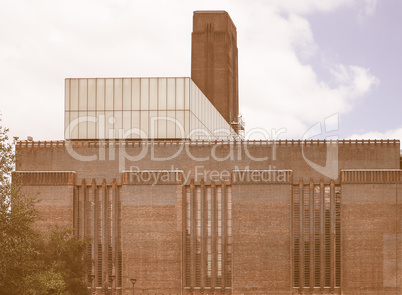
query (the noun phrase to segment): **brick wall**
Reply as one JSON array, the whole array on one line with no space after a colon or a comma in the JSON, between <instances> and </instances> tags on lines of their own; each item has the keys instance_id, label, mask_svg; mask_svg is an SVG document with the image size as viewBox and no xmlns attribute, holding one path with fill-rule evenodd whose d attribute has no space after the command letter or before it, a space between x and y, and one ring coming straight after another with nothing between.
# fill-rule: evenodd
<instances>
[{"instance_id":1,"label":"brick wall","mask_svg":"<svg viewBox=\"0 0 402 295\"><path fill-rule=\"evenodd\" d=\"M129 291L131 285L130 278L137 278L136 287L139 293L150 294L163 292L168 293L177 293L181 291L182 244L181 221L181 190L179 186L173 185L125 185L122 189L122 241L123 263L123 284Z\"/></svg>"},{"instance_id":2,"label":"brick wall","mask_svg":"<svg viewBox=\"0 0 402 295\"><path fill-rule=\"evenodd\" d=\"M291 242L291 185L233 185L233 220L234 260L233 287L236 294L289 294L291 283L291 254L290 250Z\"/></svg>"},{"instance_id":3,"label":"brick wall","mask_svg":"<svg viewBox=\"0 0 402 295\"><path fill-rule=\"evenodd\" d=\"M316 171L306 162L305 158L325 167L327 145L322 142L281 141L275 144L264 142L247 142L233 145L202 142L190 142L184 146L177 142L137 143L127 141L121 151L122 143L105 145L99 149L99 142L73 142L69 143L79 155L99 157L93 161L80 161L69 154L65 144L23 143L18 144L17 174L22 174L24 189L32 194L38 194L38 208L42 218L37 225L44 230L50 225L59 224L73 225L74 189L90 187L117 186L121 205L121 243L123 258L122 294L132 294L131 278L136 278L136 294L181 294L183 290L183 208L182 183L188 184L191 178L197 186L203 181L210 183L216 177L210 171L225 172L223 181L230 183L232 188L233 271L232 288L226 294L290 294L300 292L292 289L292 186L301 178L329 182L329 178ZM338 147L338 173L337 182L341 187L342 294L395 294L401 291L402 176L399 167L399 141L373 141L369 142L341 141ZM252 171L285 171L286 181L282 182L257 177L250 181L239 178L253 175ZM151 176L153 172L162 170L161 175L169 175L167 182L150 178L146 180L137 181L133 175ZM138 161L133 158L143 150L145 144L148 150L145 156ZM134 167L131 180L127 171ZM176 157L159 161L176 153ZM193 294L201 294L201 290L193 290ZM95 197L89 193L87 202ZM255 160L267 156L263 161ZM204 294L211 292L204 289Z\"/></svg>"},{"instance_id":4,"label":"brick wall","mask_svg":"<svg viewBox=\"0 0 402 295\"><path fill-rule=\"evenodd\" d=\"M342 286L343 294L399 294L401 277L402 268L400 247L401 243L401 211L400 184L396 183L380 184L361 181L360 183L342 184L342 210L341 214L342 234Z\"/></svg>"}]
</instances>

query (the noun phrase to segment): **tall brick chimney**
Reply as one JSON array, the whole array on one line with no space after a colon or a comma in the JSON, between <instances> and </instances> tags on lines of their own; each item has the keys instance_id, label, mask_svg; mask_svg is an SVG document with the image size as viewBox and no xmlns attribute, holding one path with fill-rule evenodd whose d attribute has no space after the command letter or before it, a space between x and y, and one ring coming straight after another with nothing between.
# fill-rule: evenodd
<instances>
[{"instance_id":1,"label":"tall brick chimney","mask_svg":"<svg viewBox=\"0 0 402 295\"><path fill-rule=\"evenodd\" d=\"M227 11L195 11L193 15L192 49L191 68L191 78L226 120L230 124L238 121L239 110L238 101L238 56L236 28Z\"/></svg>"}]
</instances>

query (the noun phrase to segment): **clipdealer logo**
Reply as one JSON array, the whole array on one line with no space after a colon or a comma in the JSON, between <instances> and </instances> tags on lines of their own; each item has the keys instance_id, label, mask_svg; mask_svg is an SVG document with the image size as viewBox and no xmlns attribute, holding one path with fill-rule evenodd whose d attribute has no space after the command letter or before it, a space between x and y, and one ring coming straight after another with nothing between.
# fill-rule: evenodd
<instances>
[{"instance_id":1,"label":"clipdealer logo","mask_svg":"<svg viewBox=\"0 0 402 295\"><path fill-rule=\"evenodd\" d=\"M139 128L133 128L128 130L111 128L106 129L107 123L112 127L116 120L113 116L107 119L103 113L97 116L80 116L75 119L66 127L65 134L66 139L74 138L73 134L81 123L89 123L96 124L99 128L96 132L98 135L98 153L93 153L93 151L87 151L81 154L76 150L71 142L67 142L66 148L71 157L79 161L85 162L110 160L113 161L118 157L120 171L124 171L126 167L126 162L137 162L142 160L146 157L150 157L150 160L162 162L172 160L185 153L187 157L196 162L208 161L212 159L219 162L230 160L240 160L244 157L256 162L271 160L276 161L276 148L275 139L282 133L287 131L283 128L278 130L272 129L270 134L265 130L261 128L256 128L249 130L244 141L239 141L233 138L233 134L227 129L221 128L211 131L201 128L192 129L186 136L184 128L179 120L169 117L151 117L150 130L155 130L157 121L162 120L171 122L175 126L181 136L176 141L172 141L174 147L171 154L167 155L158 154L155 142L161 143L156 138L155 133L148 137L148 134ZM274 140L269 144L272 148L270 154L265 152L257 155L251 153L247 144L243 144L241 149L236 147L235 143L244 142L255 136L262 136L269 140ZM214 143L210 149L208 154L199 154L193 151L193 147L205 142ZM124 141L133 137L139 139L135 143L139 148L134 151L136 154L127 151ZM223 145L228 148L223 154L221 148ZM198 137L202 140L201 142L193 139ZM116 142L120 143L115 145Z\"/></svg>"},{"instance_id":2,"label":"clipdealer logo","mask_svg":"<svg viewBox=\"0 0 402 295\"><path fill-rule=\"evenodd\" d=\"M308 140L321 135L326 135L326 162L324 166L318 164L309 159L305 154L305 150L306 144L302 144L302 155L307 164L315 170L323 175L328 177L331 179L336 179L338 176L338 165L339 159L338 150L339 152L338 136L337 132L339 131L339 114L334 114L324 119L324 126L319 122L314 125L310 128L307 131L303 136L303 140Z\"/></svg>"},{"instance_id":3,"label":"clipdealer logo","mask_svg":"<svg viewBox=\"0 0 402 295\"><path fill-rule=\"evenodd\" d=\"M236 166L231 169L209 169L208 167L201 165L195 165L192 169L184 171L173 165L172 164L168 170L150 170L142 169L138 166L131 166L129 171L123 171L127 176L126 180L128 184L145 184L153 186L159 184L188 184L192 178L197 183L203 180L207 180L211 182L220 183L224 182L227 183L286 183L290 181L289 175L290 170L279 170L274 166L269 165L268 170L252 170L249 166L241 167Z\"/></svg>"},{"instance_id":4,"label":"clipdealer logo","mask_svg":"<svg viewBox=\"0 0 402 295\"><path fill-rule=\"evenodd\" d=\"M113 116L107 119L103 113L97 116L81 116L72 121L67 127L65 133L65 138L72 138L72 134L74 130L79 124L84 122L97 124L100 129L96 132L99 136L99 149L98 154L79 154L74 148L72 144L66 144L66 148L68 152L74 159L85 162L95 161L116 160L116 146L118 152L119 170L124 171L126 167L126 162L137 162L142 160L147 157L150 149L150 160L159 162L168 161L175 159L185 151L186 155L192 160L196 162L208 161L212 159L219 162L230 160L241 160L243 150L246 157L252 161L258 162L271 160L275 162L277 146L275 142L281 134L286 132L286 128L276 129L272 129L270 133L261 128L255 128L248 131L246 137L245 141L249 140L254 137L264 137L267 141L271 140L271 154L264 154L257 156L251 154L246 143L242 149L235 149L233 145L229 144L229 151L223 156L219 151L219 146L226 142L235 142L229 130L223 129L214 130L212 133L204 129L192 129L186 138L184 128L180 122L174 118L168 117L157 117L151 118L151 126L150 130L155 130L157 120L163 120L168 121L175 125L182 136L178 138L176 148L172 154L163 156L157 154L153 142L155 135L154 133L148 138L148 134L139 128L133 128L129 130L111 128L106 131L106 120L112 127L116 120ZM301 147L302 156L306 163L315 170L325 176L335 180L338 176L338 153L339 149L338 145L339 115L335 114L324 119L324 124L318 122L306 131L302 138L304 142ZM326 161L325 165L321 165L308 158L306 154L306 148L310 139L325 135L326 143ZM204 141L217 141L210 150L210 154L201 156L194 154L191 150L191 138L193 135L196 139L199 135ZM122 141L134 137L139 138L137 154L132 154L128 153L124 144L114 145L114 142Z\"/></svg>"}]
</instances>

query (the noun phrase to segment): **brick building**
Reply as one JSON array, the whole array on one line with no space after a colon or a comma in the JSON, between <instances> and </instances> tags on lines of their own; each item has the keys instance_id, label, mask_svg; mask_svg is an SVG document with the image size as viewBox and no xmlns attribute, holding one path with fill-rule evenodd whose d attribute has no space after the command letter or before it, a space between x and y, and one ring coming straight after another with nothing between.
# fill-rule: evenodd
<instances>
[{"instance_id":1,"label":"brick building","mask_svg":"<svg viewBox=\"0 0 402 295\"><path fill-rule=\"evenodd\" d=\"M101 294L101 287L106 284L117 294L142 294L340 294L360 295L402 294L402 179L400 142L396 140L309 140L247 141L241 139L243 125L239 116L236 29L228 14L222 11L194 12L191 78L126 78L66 79L65 96L65 141L41 142L20 141L17 145L18 158L15 174L26 190L39 196L37 207L41 215L38 226L44 229L53 224L72 226L79 238L90 234L92 241L87 253L93 259L86 278L94 294Z\"/></svg>"}]
</instances>

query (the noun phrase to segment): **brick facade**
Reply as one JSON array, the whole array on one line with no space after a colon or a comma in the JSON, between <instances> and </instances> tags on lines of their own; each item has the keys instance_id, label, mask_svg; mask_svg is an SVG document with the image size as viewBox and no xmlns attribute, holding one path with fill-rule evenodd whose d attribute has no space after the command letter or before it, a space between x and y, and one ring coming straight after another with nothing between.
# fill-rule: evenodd
<instances>
[{"instance_id":1,"label":"brick facade","mask_svg":"<svg viewBox=\"0 0 402 295\"><path fill-rule=\"evenodd\" d=\"M334 182L339 184L341 197L341 280L340 288L294 288L294 214L292 205L294 201L294 187L298 187L302 177L304 187L320 182L329 184L331 180L311 168L303 158L303 154L315 163L325 163L326 144L322 141L310 142L291 141L273 142L186 142L180 141L128 142L73 142L68 144L77 154L70 152L65 142L56 143L20 142L17 146L17 172L26 190L38 196L41 216L40 227L44 229L49 225L62 224L81 228L80 235L88 234L94 237L91 255L94 261L91 271L100 283L113 277L113 285L122 294L132 294L131 278L136 278L136 294L224 294L295 294L301 293L370 294L398 294L401 290L402 172L400 168L399 141L338 141L338 177ZM208 227L222 225L222 235L212 236L212 245L222 238L222 266L218 267L218 248L214 248L208 263L207 238L201 236L204 242L197 246L197 225L201 226L207 236ZM230 187L231 233L229 238L227 204L208 208L215 198L225 198L215 188L223 184ZM198 250L185 251L186 222L191 214L194 235L192 247L199 247L201 256L197 256ZM192 208L187 208L184 187L193 185L204 187L200 196L194 190ZM218 272L227 272L230 267L230 287L223 288ZM96 155L98 159L84 162L75 158L78 154L88 156ZM201 259L200 266L189 260L190 269L186 269L186 255L194 255L192 259ZM134 159L134 155L139 155L145 145L149 149L142 159ZM212 279L209 283L208 265L196 272L205 263L211 265ZM223 237L231 241L232 252L225 250L229 244ZM208 217L207 209L216 214L216 218ZM174 159L161 161L160 158L175 155ZM204 223L198 223L197 218L203 219ZM303 231L310 226L304 223ZM206 284L201 289L196 284ZM186 286L186 274L190 285ZM268 159L257 161L267 155Z\"/></svg>"},{"instance_id":2,"label":"brick facade","mask_svg":"<svg viewBox=\"0 0 402 295\"><path fill-rule=\"evenodd\" d=\"M170 137L158 140L89 140L95 138L49 142L19 142L16 147L17 159L15 177L29 194L37 196L40 219L37 225L44 230L55 224L71 226L79 237L92 236L92 242L86 253L93 260L85 279L97 294L101 294L101 285L109 285L117 295L133 295L133 279L136 294L234 294L308 294L389 295L402 294L402 178L400 144L398 140L280 141L245 141L234 135L231 140L220 141L174 140ZM238 120L238 88L236 28L226 11L204 12L194 12L194 29L192 37L192 79L225 119L238 133L243 127ZM84 94L73 99L77 104L80 98L85 106L88 99L84 88L77 86ZM110 97L115 99L113 88L109 88ZM209 119L206 110L199 110ZM116 101L120 102L121 95L116 95Z\"/></svg>"}]
</instances>

